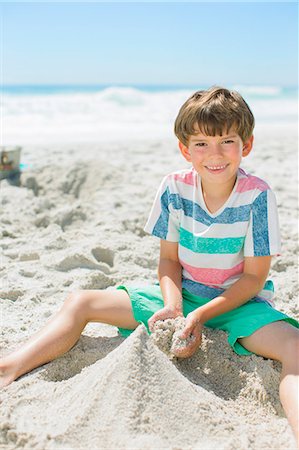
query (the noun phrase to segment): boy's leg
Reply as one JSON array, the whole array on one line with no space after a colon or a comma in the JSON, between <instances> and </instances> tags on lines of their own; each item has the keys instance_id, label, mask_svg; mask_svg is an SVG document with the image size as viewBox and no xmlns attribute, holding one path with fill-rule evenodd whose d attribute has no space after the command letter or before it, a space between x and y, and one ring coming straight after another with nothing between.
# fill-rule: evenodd
<instances>
[{"instance_id":1,"label":"boy's leg","mask_svg":"<svg viewBox=\"0 0 299 450\"><path fill-rule=\"evenodd\" d=\"M22 346L0 360L0 387L6 386L17 378L33 369L54 359L61 355L73 347L79 338L84 328L89 321L101 322L129 329L134 329L140 324L134 320L130 298L126 291L122 290L86 290L72 293L66 300L60 310L41 330L36 333L26 342Z\"/></svg>"},{"instance_id":2,"label":"boy's leg","mask_svg":"<svg viewBox=\"0 0 299 450\"><path fill-rule=\"evenodd\" d=\"M239 338L240 343L248 350L266 358L277 360L282 363L282 370L279 390L281 402L286 414L288 420L292 428L296 438L298 447L299 447L299 329L284 321L277 321L264 326L249 336L244 338Z\"/></svg>"}]
</instances>

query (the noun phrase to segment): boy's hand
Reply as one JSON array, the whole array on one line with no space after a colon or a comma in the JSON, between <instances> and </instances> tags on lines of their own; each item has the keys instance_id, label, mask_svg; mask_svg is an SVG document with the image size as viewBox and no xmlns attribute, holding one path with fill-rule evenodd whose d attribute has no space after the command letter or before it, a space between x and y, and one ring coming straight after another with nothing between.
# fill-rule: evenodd
<instances>
[{"instance_id":1,"label":"boy's hand","mask_svg":"<svg viewBox=\"0 0 299 450\"><path fill-rule=\"evenodd\" d=\"M194 311L188 314L186 318L186 324L184 329L181 333L179 337L182 339L186 339L189 337L193 337L192 341L185 347L175 351L175 356L179 358L187 358L193 355L196 351L200 345L202 340L202 336L203 322L202 324Z\"/></svg>"},{"instance_id":2,"label":"boy's hand","mask_svg":"<svg viewBox=\"0 0 299 450\"><path fill-rule=\"evenodd\" d=\"M183 317L183 313L180 309L172 308L166 306L154 313L152 317L148 320L148 325L151 332L153 332L155 322L159 320L174 319L177 317Z\"/></svg>"}]
</instances>

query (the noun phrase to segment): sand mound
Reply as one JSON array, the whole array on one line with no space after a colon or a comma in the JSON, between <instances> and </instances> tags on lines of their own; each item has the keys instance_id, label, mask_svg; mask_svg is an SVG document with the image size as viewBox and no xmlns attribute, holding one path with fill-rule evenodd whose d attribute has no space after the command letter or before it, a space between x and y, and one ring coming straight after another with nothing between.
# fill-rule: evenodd
<instances>
[{"instance_id":1,"label":"sand mound","mask_svg":"<svg viewBox=\"0 0 299 450\"><path fill-rule=\"evenodd\" d=\"M130 448L235 449L268 448L271 428L275 428L277 434L274 442L279 441L280 448L290 449L290 435L287 429L286 420L277 418L274 425L268 420L264 409L256 410L254 415L236 408L236 401L227 401L199 384L191 383L154 344L148 335L144 326L140 326L131 336L103 359L82 370L80 374L68 379L57 382L47 380L47 372L52 364L47 365L45 369L30 376L25 377L3 390L1 414L1 443L12 448L21 447L25 449L33 448L54 449ZM221 377L229 375L223 367ZM229 438L234 429L234 439ZM209 364L214 365L210 359Z\"/></svg>"}]
</instances>

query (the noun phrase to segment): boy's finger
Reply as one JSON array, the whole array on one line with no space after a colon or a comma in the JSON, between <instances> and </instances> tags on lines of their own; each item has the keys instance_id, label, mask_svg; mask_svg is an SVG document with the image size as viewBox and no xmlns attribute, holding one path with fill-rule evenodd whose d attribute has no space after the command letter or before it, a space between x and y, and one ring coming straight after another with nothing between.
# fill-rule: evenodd
<instances>
[{"instance_id":1,"label":"boy's finger","mask_svg":"<svg viewBox=\"0 0 299 450\"><path fill-rule=\"evenodd\" d=\"M187 337L189 337L191 333L193 327L189 325L189 327L187 324L179 336L180 339L187 339Z\"/></svg>"},{"instance_id":2,"label":"boy's finger","mask_svg":"<svg viewBox=\"0 0 299 450\"><path fill-rule=\"evenodd\" d=\"M157 321L160 320L161 320L161 314L157 313L156 313L148 320L148 324L150 331L153 331L154 326Z\"/></svg>"},{"instance_id":3,"label":"boy's finger","mask_svg":"<svg viewBox=\"0 0 299 450\"><path fill-rule=\"evenodd\" d=\"M155 322L155 319L152 318L148 320L148 324L150 331L153 331L153 327Z\"/></svg>"},{"instance_id":4,"label":"boy's finger","mask_svg":"<svg viewBox=\"0 0 299 450\"><path fill-rule=\"evenodd\" d=\"M194 327L193 330L192 334L197 338L201 336L201 333L199 328L198 327Z\"/></svg>"},{"instance_id":5,"label":"boy's finger","mask_svg":"<svg viewBox=\"0 0 299 450\"><path fill-rule=\"evenodd\" d=\"M196 351L197 347L194 343L189 343L187 346L181 349L177 349L174 355L180 358L187 358L193 355L194 352Z\"/></svg>"}]
</instances>

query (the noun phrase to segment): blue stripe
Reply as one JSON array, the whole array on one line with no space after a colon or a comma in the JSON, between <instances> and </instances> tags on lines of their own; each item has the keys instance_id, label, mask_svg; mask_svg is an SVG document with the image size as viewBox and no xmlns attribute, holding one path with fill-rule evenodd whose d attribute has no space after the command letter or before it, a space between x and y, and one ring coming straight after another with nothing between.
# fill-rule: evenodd
<instances>
[{"instance_id":1,"label":"blue stripe","mask_svg":"<svg viewBox=\"0 0 299 450\"><path fill-rule=\"evenodd\" d=\"M195 282L191 280L183 278L182 281L182 288L184 288L189 292L194 295L204 298L212 299L220 295L224 292L224 289L212 288L214 287L207 286L198 282Z\"/></svg>"},{"instance_id":2,"label":"blue stripe","mask_svg":"<svg viewBox=\"0 0 299 450\"><path fill-rule=\"evenodd\" d=\"M212 217L196 203L190 200L183 198L178 194L171 194L168 187L161 196L161 213L151 233L163 239L166 239L169 221L169 205L172 205L173 209L178 210L183 209L185 216L190 217L194 220L207 226L218 223L219 224L231 224L239 222L248 222L250 215L251 205L246 205L235 207L225 208L223 212L216 217Z\"/></svg>"},{"instance_id":3,"label":"blue stripe","mask_svg":"<svg viewBox=\"0 0 299 450\"><path fill-rule=\"evenodd\" d=\"M191 280L183 278L182 281L182 288L186 289L188 292L199 297L208 299L212 300L218 296L222 295L225 290L204 285L198 282L195 282ZM272 307L271 303L270 303L265 299L261 297L257 296L256 296L252 298L247 301L252 302L265 303Z\"/></svg>"},{"instance_id":4,"label":"blue stripe","mask_svg":"<svg viewBox=\"0 0 299 450\"><path fill-rule=\"evenodd\" d=\"M170 201L175 209L183 209L185 216L190 217L199 222L207 226L215 223L226 224L230 224L238 222L245 222L249 220L250 212L250 205L245 205L237 207L226 208L222 213L215 217L212 217L205 211L196 203L190 200L183 198L178 194L170 194Z\"/></svg>"},{"instance_id":5,"label":"blue stripe","mask_svg":"<svg viewBox=\"0 0 299 450\"><path fill-rule=\"evenodd\" d=\"M168 188L167 188L161 197L161 208L162 210L158 220L157 221L153 229L152 234L161 238L165 240L167 235L168 229L169 216L168 203L169 205L168 198L168 192L169 194Z\"/></svg>"},{"instance_id":6,"label":"blue stripe","mask_svg":"<svg viewBox=\"0 0 299 450\"><path fill-rule=\"evenodd\" d=\"M222 295L225 290L226 289L220 289L211 287L197 282L183 278L182 283L182 288L187 289L185 290L191 293L189 294L197 295L198 297L205 298L212 300L220 295ZM270 306L272 307L271 303L270 303L265 299L261 297L257 296L251 298L247 301L252 302L265 303Z\"/></svg>"},{"instance_id":7,"label":"blue stripe","mask_svg":"<svg viewBox=\"0 0 299 450\"><path fill-rule=\"evenodd\" d=\"M215 217L212 217L201 208L198 204L186 199L182 199L184 212L186 216L193 217L195 220L208 226L215 223L224 224L230 224L238 222L244 222L248 221L250 213L250 205L246 205L237 207L226 208L222 213Z\"/></svg>"},{"instance_id":8,"label":"blue stripe","mask_svg":"<svg viewBox=\"0 0 299 450\"><path fill-rule=\"evenodd\" d=\"M170 203L173 207L173 208L178 210L182 208L181 197L175 194L171 194L168 187L161 196L161 213L153 229L152 234L161 238L162 239L166 239L168 231L169 225L169 214L170 216L169 207Z\"/></svg>"},{"instance_id":9,"label":"blue stripe","mask_svg":"<svg viewBox=\"0 0 299 450\"><path fill-rule=\"evenodd\" d=\"M255 200L252 205L252 224L254 248L254 256L261 256L270 255L269 237L268 226L268 219L267 196L267 191L263 191Z\"/></svg>"}]
</instances>

